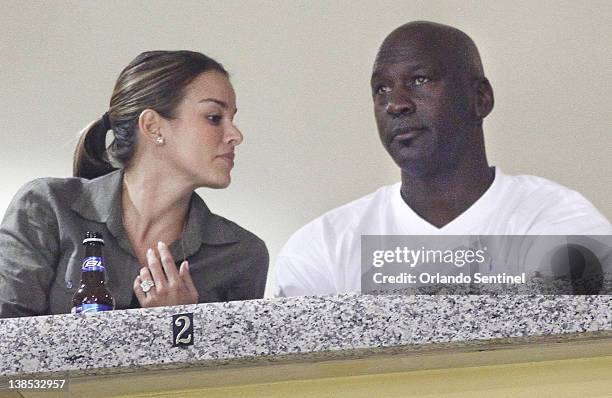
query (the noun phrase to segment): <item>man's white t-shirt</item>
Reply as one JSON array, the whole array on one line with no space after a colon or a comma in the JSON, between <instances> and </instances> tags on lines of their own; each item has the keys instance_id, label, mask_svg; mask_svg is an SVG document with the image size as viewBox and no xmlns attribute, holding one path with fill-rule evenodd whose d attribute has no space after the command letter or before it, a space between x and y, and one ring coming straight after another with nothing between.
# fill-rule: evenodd
<instances>
[{"instance_id":1,"label":"man's white t-shirt","mask_svg":"<svg viewBox=\"0 0 612 398\"><path fill-rule=\"evenodd\" d=\"M417 215L403 200L400 193L401 183L385 186L370 194L326 213L295 232L281 250L276 261L276 296L291 296L332 294L361 291L361 235L608 235L612 233L612 228L608 220L586 199L579 193L541 177L525 175L512 176L503 174L500 169L496 168L495 178L488 190L467 210L442 228L435 227Z\"/></svg>"}]
</instances>

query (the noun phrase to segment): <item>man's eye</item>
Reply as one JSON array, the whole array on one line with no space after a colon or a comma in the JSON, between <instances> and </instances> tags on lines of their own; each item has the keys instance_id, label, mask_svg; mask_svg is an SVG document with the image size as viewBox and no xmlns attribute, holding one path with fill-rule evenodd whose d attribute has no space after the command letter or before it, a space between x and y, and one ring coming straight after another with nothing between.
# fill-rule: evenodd
<instances>
[{"instance_id":1,"label":"man's eye","mask_svg":"<svg viewBox=\"0 0 612 398\"><path fill-rule=\"evenodd\" d=\"M376 94L382 94L387 93L391 91L390 87L383 85L376 87Z\"/></svg>"},{"instance_id":2,"label":"man's eye","mask_svg":"<svg viewBox=\"0 0 612 398\"><path fill-rule=\"evenodd\" d=\"M222 118L222 116L218 115L209 115L211 116L207 116L207 119L213 124L217 125L221 122Z\"/></svg>"},{"instance_id":3,"label":"man's eye","mask_svg":"<svg viewBox=\"0 0 612 398\"><path fill-rule=\"evenodd\" d=\"M414 78L414 84L418 86L421 85L422 85L430 81L430 79L426 77L422 76L418 76Z\"/></svg>"}]
</instances>

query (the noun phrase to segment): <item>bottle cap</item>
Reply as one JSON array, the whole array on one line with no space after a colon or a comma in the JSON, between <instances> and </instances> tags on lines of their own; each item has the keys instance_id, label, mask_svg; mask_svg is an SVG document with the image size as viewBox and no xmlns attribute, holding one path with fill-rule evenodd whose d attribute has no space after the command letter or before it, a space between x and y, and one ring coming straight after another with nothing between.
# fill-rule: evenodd
<instances>
[{"instance_id":1,"label":"bottle cap","mask_svg":"<svg viewBox=\"0 0 612 398\"><path fill-rule=\"evenodd\" d=\"M99 243L104 244L104 242L102 233L98 232L93 232L89 231L85 233L85 238L82 243L84 244L91 243Z\"/></svg>"}]
</instances>

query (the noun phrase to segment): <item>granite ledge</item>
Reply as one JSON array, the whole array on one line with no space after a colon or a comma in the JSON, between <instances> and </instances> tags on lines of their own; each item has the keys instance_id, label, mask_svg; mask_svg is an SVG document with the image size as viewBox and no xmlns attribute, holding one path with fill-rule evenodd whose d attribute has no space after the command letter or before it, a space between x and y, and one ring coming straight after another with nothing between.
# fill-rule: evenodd
<instances>
[{"instance_id":1,"label":"granite ledge","mask_svg":"<svg viewBox=\"0 0 612 398\"><path fill-rule=\"evenodd\" d=\"M289 361L349 359L385 353L402 353L468 347L483 349L492 346L588 339L612 338L612 296L375 296L351 294L347 295L256 300L241 302L219 303L108 312L82 318L65 315L0 320L0 374L4 377L29 374L67 373L72 376L121 373L145 370L251 364L279 363ZM195 345L184 348L172 347L171 315L193 312Z\"/></svg>"}]
</instances>

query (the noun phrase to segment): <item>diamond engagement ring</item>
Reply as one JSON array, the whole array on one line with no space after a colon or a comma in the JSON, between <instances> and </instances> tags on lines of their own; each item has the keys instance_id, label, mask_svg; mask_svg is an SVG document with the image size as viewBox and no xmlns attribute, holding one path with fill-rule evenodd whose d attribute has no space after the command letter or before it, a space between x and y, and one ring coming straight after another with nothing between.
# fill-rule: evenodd
<instances>
[{"instance_id":1,"label":"diamond engagement ring","mask_svg":"<svg viewBox=\"0 0 612 398\"><path fill-rule=\"evenodd\" d=\"M140 286L142 289L144 293L150 292L151 288L155 286L155 283L151 280L148 280L141 282Z\"/></svg>"}]
</instances>

